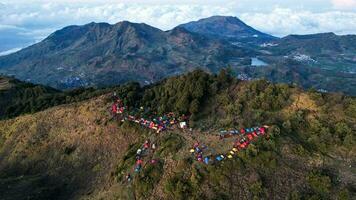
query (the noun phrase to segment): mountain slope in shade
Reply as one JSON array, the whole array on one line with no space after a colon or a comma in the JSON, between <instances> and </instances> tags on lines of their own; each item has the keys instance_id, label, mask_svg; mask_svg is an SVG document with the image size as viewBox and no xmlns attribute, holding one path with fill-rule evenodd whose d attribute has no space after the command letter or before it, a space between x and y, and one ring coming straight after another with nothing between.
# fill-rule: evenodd
<instances>
[{"instance_id":1,"label":"mountain slope in shade","mask_svg":"<svg viewBox=\"0 0 356 200\"><path fill-rule=\"evenodd\" d=\"M0 72L14 75L18 78L32 82L46 84L58 88L69 88L94 85L99 86L118 84L131 80L139 81L145 83L159 80L164 77L188 71L198 67L215 72L217 67L226 66L229 62L229 57L245 57L250 51L235 47L228 43L189 32L182 28L178 28L165 32L145 24L132 23L125 21L113 25L102 23L92 23L82 26L70 26L55 32L41 42L11 55L0 57Z\"/></svg>"},{"instance_id":2,"label":"mountain slope in shade","mask_svg":"<svg viewBox=\"0 0 356 200\"><path fill-rule=\"evenodd\" d=\"M230 40L231 41L242 41L246 42L251 41L259 42L272 40L277 38L261 32L249 26L236 17L224 16L211 16L213 17L206 18L180 25L180 27L183 27L192 32L194 32L212 37L217 37Z\"/></svg>"}]
</instances>

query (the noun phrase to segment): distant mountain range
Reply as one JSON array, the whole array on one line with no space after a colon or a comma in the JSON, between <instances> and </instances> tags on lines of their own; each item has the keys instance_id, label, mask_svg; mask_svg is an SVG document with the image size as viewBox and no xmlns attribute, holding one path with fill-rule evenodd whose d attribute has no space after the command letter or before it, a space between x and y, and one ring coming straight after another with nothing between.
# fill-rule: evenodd
<instances>
[{"instance_id":1,"label":"distant mountain range","mask_svg":"<svg viewBox=\"0 0 356 200\"><path fill-rule=\"evenodd\" d=\"M19 79L51 86L60 89L93 86L105 86L118 84L130 81L137 81L143 84L151 83L166 77L183 73L198 68L215 73L222 68L230 66L237 76L244 79L266 78L274 82L280 82L297 83L304 87L312 87L325 91L338 91L356 95L356 49L356 35L338 36L332 33L300 36L292 35L281 39L258 31L247 25L236 17L214 16L209 18L180 25L169 31L164 31L145 24L138 24L125 21L112 25L105 23L92 23L81 26L69 26L55 32L39 43L12 54L0 57L0 73L7 75L12 75Z\"/></svg>"}]
</instances>

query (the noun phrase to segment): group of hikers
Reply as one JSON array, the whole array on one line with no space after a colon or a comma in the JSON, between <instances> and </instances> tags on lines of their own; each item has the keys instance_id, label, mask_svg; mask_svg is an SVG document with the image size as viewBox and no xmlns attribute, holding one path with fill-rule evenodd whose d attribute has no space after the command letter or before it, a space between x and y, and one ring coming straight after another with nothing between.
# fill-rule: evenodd
<instances>
[{"instance_id":1,"label":"group of hikers","mask_svg":"<svg viewBox=\"0 0 356 200\"><path fill-rule=\"evenodd\" d=\"M123 105L121 98L117 98L115 102L114 102L111 107L111 111L115 117L119 114L123 115L122 116L121 120L124 121L131 121L141 125L147 128L154 130L158 133L159 133L165 130L169 127L170 127L179 123L185 123L186 120L188 120L188 116L183 115L177 118L173 112L171 112L160 117L153 117L151 121L142 117L137 117L138 114L139 116L139 111L135 114L126 114L125 111L126 109L127 111L127 107ZM138 110L142 111L145 109L142 107Z\"/></svg>"},{"instance_id":2,"label":"group of hikers","mask_svg":"<svg viewBox=\"0 0 356 200\"><path fill-rule=\"evenodd\" d=\"M224 131L220 131L220 139L228 138L233 136L236 135L240 135L241 137L235 140L233 147L227 154L220 154L214 157L212 155L206 156L203 155L205 150L207 149L207 145L200 145L198 142L194 143L193 148L190 149L190 153L195 157L197 161L207 164L215 162L219 162L225 159L226 158L230 159L240 150L246 149L253 140L258 137L266 134L266 129L267 131L268 126L264 126L260 127L256 127L237 130Z\"/></svg>"}]
</instances>

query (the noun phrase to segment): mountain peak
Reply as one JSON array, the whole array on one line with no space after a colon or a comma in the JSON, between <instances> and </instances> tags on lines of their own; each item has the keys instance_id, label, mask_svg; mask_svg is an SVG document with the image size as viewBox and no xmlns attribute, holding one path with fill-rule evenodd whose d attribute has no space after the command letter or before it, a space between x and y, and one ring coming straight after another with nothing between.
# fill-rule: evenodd
<instances>
[{"instance_id":1,"label":"mountain peak","mask_svg":"<svg viewBox=\"0 0 356 200\"><path fill-rule=\"evenodd\" d=\"M238 18L233 16L226 16L216 15L214 16L210 16L212 17L204 18L197 21L200 22L198 21L202 22L222 22L237 23L241 23L246 24Z\"/></svg>"},{"instance_id":2,"label":"mountain peak","mask_svg":"<svg viewBox=\"0 0 356 200\"><path fill-rule=\"evenodd\" d=\"M213 17L206 18L180 25L180 27L184 27L189 31L194 32L205 35L214 37L218 36L218 37L230 40L242 40L248 38L254 38L273 39L274 37L267 34L261 32L249 26L239 19L239 18L231 16L211 16Z\"/></svg>"}]
</instances>

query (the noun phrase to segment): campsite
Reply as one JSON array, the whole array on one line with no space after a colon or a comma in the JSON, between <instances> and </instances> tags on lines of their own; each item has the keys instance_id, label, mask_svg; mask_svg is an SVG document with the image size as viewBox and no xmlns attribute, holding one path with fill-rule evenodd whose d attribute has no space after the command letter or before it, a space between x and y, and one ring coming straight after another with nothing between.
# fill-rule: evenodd
<instances>
[{"instance_id":1,"label":"campsite","mask_svg":"<svg viewBox=\"0 0 356 200\"><path fill-rule=\"evenodd\" d=\"M3 102L5 106L27 108L25 112L16 117L5 117L0 122L0 169L3 173L0 177L0 198L5 199L21 199L24 192L31 199L188 199L289 199L327 199L348 198L354 195L355 146L354 131L356 102L354 98L337 94L326 94L315 91L305 91L295 86L270 83L264 80L246 81L234 78L227 69L216 75L199 70L183 75L172 77L154 85L142 86L136 83L130 83L111 88L84 90L62 93L46 89L39 90L40 86L11 82L6 91L25 91L34 96L12 96L19 101ZM23 105L17 102L39 102L35 99L41 99L43 111L34 103Z\"/></svg>"}]
</instances>

